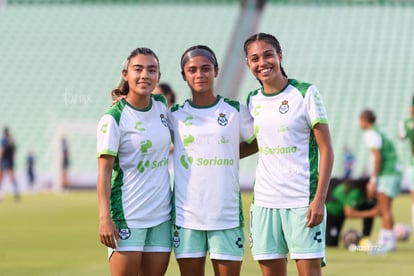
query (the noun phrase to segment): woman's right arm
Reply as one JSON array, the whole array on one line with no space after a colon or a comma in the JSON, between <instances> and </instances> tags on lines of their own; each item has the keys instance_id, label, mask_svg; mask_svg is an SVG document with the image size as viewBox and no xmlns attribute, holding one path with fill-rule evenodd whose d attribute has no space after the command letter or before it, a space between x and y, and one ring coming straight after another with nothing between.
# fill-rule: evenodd
<instances>
[{"instance_id":1,"label":"woman's right arm","mask_svg":"<svg viewBox=\"0 0 414 276\"><path fill-rule=\"evenodd\" d=\"M372 208L367 210L356 210L354 209L350 206L346 205L344 208L344 212L346 217L349 218L365 218L374 217L378 215L379 215L379 209L376 205Z\"/></svg>"},{"instance_id":2,"label":"woman's right arm","mask_svg":"<svg viewBox=\"0 0 414 276\"><path fill-rule=\"evenodd\" d=\"M103 155L98 158L98 170L97 189L99 208L99 229L100 239L101 243L107 246L116 249L116 242L118 239L118 235L117 230L112 220L110 213L111 180L115 157L108 155Z\"/></svg>"},{"instance_id":3,"label":"woman's right arm","mask_svg":"<svg viewBox=\"0 0 414 276\"><path fill-rule=\"evenodd\" d=\"M247 157L254 154L258 152L258 147L256 139L254 139L251 143L243 142L241 142L239 146L240 152L240 159Z\"/></svg>"}]
</instances>

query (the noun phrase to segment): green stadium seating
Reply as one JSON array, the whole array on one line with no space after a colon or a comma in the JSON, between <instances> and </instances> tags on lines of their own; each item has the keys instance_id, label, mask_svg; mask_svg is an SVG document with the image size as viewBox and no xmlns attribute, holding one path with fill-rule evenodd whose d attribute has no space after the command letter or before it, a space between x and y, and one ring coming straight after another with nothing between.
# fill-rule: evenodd
<instances>
[{"instance_id":1,"label":"green stadium seating","mask_svg":"<svg viewBox=\"0 0 414 276\"><path fill-rule=\"evenodd\" d=\"M71 154L71 172L78 174L96 174L95 135L85 134L79 139L80 133L72 129L74 123L95 124L111 103L110 92L118 82L123 61L135 47L151 47L160 58L162 75L160 80L170 83L176 92L179 102L190 96L187 85L181 78L179 63L181 55L188 47L197 44L205 44L215 49L219 61L223 58L227 44L238 14L239 3L216 5L207 4L195 5L131 5L8 5L0 14L0 51L2 55L0 66L1 77L0 88L3 99L0 103L0 127L9 125L18 145L17 170L23 171L25 154L32 147L37 156L37 169L42 173L53 173L56 169L55 156L59 151L57 130L61 130L68 138Z\"/></svg>"},{"instance_id":2,"label":"green stadium seating","mask_svg":"<svg viewBox=\"0 0 414 276\"><path fill-rule=\"evenodd\" d=\"M240 9L239 1L203 1L202 5L194 1L181 1L177 4L143 1L140 5L126 1L72 1L64 1L65 5L59 5L54 1L42 1L43 5L34 5L35 1L13 0L0 11L0 92L0 128L8 124L18 143L17 170L23 173L25 153L32 148L37 156L37 168L40 173L53 174L57 167L55 154L59 152L57 128L68 137L72 158L71 172L79 174L96 174L95 135L72 130L74 123L82 122L90 130L110 105L110 92L119 79L122 62L131 50L139 46L151 47L158 55L161 62L162 81L170 83L176 92L179 103L190 96L188 88L180 75L179 60L184 50L195 44L205 44L214 48L220 64L224 59ZM414 89L414 27L414 10L413 6L387 5L358 5L292 4L275 1L265 6L258 31L273 33L280 40L284 55L284 67L290 77L314 83L319 89L327 107L336 155L335 174L340 176L342 148L347 144L357 155L359 174L367 167L367 152L361 140L361 132L358 127L358 112L367 106L377 112L380 125L384 126L396 141L396 122L406 116ZM258 87L257 82L245 68L238 98L244 103L248 92ZM397 143L403 161L406 157L406 145ZM251 168L252 160L241 169Z\"/></svg>"},{"instance_id":3,"label":"green stadium seating","mask_svg":"<svg viewBox=\"0 0 414 276\"><path fill-rule=\"evenodd\" d=\"M411 99L414 94L414 42L414 7L383 5L292 5L276 4L267 6L262 17L260 30L276 35L280 42L283 50L285 71L293 78L313 83L318 87L323 97L328 112L334 147L336 155L334 173L341 177L342 169L343 148L347 145L357 154L357 174L369 169L368 153L362 140L362 134L359 128L358 116L360 111L365 108L373 109L377 114L378 122L395 142L399 150L401 162L407 162L407 143L401 144L397 138L397 125L399 120L408 116Z\"/></svg>"}]
</instances>

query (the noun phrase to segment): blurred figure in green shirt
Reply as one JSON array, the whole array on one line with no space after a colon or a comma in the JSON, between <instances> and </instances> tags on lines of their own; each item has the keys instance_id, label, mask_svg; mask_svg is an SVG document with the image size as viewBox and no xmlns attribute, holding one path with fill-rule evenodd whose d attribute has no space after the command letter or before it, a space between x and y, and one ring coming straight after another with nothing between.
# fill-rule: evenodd
<instances>
[{"instance_id":1,"label":"blurred figure in green shirt","mask_svg":"<svg viewBox=\"0 0 414 276\"><path fill-rule=\"evenodd\" d=\"M364 237L368 237L371 232L373 224L373 218L379 213L374 196L367 193L368 178L362 178L360 179L348 179L346 180L332 179L330 184L331 188L326 202L327 214L326 239L326 246L338 246L341 230L346 218L363 218L363 228L362 232Z\"/></svg>"}]
</instances>

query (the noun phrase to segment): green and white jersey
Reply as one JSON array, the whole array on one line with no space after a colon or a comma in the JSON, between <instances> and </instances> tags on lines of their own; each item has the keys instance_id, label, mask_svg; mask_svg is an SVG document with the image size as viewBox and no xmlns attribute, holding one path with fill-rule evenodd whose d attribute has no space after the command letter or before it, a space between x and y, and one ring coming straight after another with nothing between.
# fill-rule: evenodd
<instances>
[{"instance_id":1,"label":"green and white jersey","mask_svg":"<svg viewBox=\"0 0 414 276\"><path fill-rule=\"evenodd\" d=\"M258 206L268 208L296 208L307 207L315 195L318 183L318 147L313 132L313 127L317 124L327 124L327 115L320 95L316 87L310 84L297 81L289 78L288 84L280 92L272 94L263 94L263 87L250 92L247 101L248 109L254 120L254 132L257 139L259 150L259 158L255 176L254 195L253 203Z\"/></svg>"},{"instance_id":2,"label":"green and white jersey","mask_svg":"<svg viewBox=\"0 0 414 276\"><path fill-rule=\"evenodd\" d=\"M410 117L412 118L408 118L401 122L400 121L399 130L399 135L401 139L408 139L411 147L411 152L410 165L413 166L414 164L414 117Z\"/></svg>"},{"instance_id":3,"label":"green and white jersey","mask_svg":"<svg viewBox=\"0 0 414 276\"><path fill-rule=\"evenodd\" d=\"M191 101L187 100L182 106L176 105L172 107L168 115L170 127L173 134L174 150L174 173L175 179L173 213L175 217L175 225L195 230L220 230L229 229L241 226L243 222L239 180L239 143L253 137L253 130L252 119L247 111L246 107L236 102L217 95L217 100L213 105L206 107L200 107L192 105Z\"/></svg>"},{"instance_id":4,"label":"green and white jersey","mask_svg":"<svg viewBox=\"0 0 414 276\"><path fill-rule=\"evenodd\" d=\"M168 127L166 102L164 96L152 95L150 105L147 109L136 109L124 100L120 101L109 110L99 121L97 132L97 156L110 155L115 157L115 162L112 177L110 206L111 216L117 227L146 228L155 226L170 219L171 209L171 189L168 170L168 160L171 137Z\"/></svg>"},{"instance_id":5,"label":"green and white jersey","mask_svg":"<svg viewBox=\"0 0 414 276\"><path fill-rule=\"evenodd\" d=\"M378 127L374 125L372 128L364 131L364 140L369 150L379 150L381 155L381 162L380 167L379 176L399 174L400 172L396 150L391 140L381 131L380 131Z\"/></svg>"}]
</instances>

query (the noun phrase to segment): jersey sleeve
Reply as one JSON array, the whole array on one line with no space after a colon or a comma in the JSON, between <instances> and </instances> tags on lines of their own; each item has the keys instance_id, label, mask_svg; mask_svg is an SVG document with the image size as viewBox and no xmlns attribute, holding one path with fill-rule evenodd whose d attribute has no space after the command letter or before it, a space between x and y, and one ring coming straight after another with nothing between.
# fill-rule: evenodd
<instances>
[{"instance_id":1,"label":"jersey sleeve","mask_svg":"<svg viewBox=\"0 0 414 276\"><path fill-rule=\"evenodd\" d=\"M254 137L253 126L253 119L248 110L246 105L240 104L240 127L239 125L240 131L240 141L244 142L245 141L249 143L254 140L255 136Z\"/></svg>"},{"instance_id":2,"label":"jersey sleeve","mask_svg":"<svg viewBox=\"0 0 414 276\"><path fill-rule=\"evenodd\" d=\"M305 102L307 110L308 118L311 128L312 126L313 129L316 124L327 124L328 120L326 110L321 96L319 92L315 86L311 85L308 89L308 90L305 96Z\"/></svg>"},{"instance_id":3,"label":"jersey sleeve","mask_svg":"<svg viewBox=\"0 0 414 276\"><path fill-rule=\"evenodd\" d=\"M406 139L408 135L407 134L407 126L406 121L400 121L399 123L398 134L399 138L404 139Z\"/></svg>"},{"instance_id":4,"label":"jersey sleeve","mask_svg":"<svg viewBox=\"0 0 414 276\"><path fill-rule=\"evenodd\" d=\"M97 133L97 156L98 158L103 155L110 155L116 157L118 152L120 137L120 131L117 123L114 118L110 115L106 113L101 119L98 124Z\"/></svg>"},{"instance_id":5,"label":"jersey sleeve","mask_svg":"<svg viewBox=\"0 0 414 276\"><path fill-rule=\"evenodd\" d=\"M364 132L364 139L365 143L370 150L377 149L381 149L382 145L382 141L381 137L378 133L373 130L368 130Z\"/></svg>"}]
</instances>

